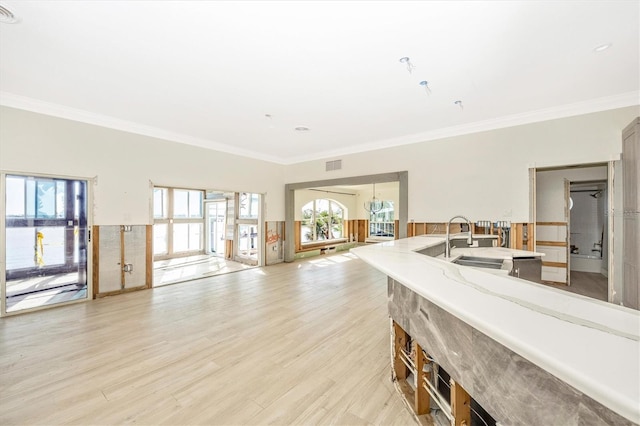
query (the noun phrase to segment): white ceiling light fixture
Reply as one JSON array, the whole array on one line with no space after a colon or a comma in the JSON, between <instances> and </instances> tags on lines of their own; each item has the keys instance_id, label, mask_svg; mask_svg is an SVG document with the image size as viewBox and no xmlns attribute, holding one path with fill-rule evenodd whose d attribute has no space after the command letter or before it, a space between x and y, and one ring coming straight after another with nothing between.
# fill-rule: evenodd
<instances>
[{"instance_id":1,"label":"white ceiling light fixture","mask_svg":"<svg viewBox=\"0 0 640 426\"><path fill-rule=\"evenodd\" d=\"M399 59L399 63L400 62L406 65L407 71L411 74L413 70L416 67L411 62L409 57L403 57Z\"/></svg>"},{"instance_id":2,"label":"white ceiling light fixture","mask_svg":"<svg viewBox=\"0 0 640 426\"><path fill-rule=\"evenodd\" d=\"M11 24L17 23L19 20L10 10L5 7L1 5L0 6L0 23L4 23Z\"/></svg>"},{"instance_id":3,"label":"white ceiling light fixture","mask_svg":"<svg viewBox=\"0 0 640 426\"><path fill-rule=\"evenodd\" d=\"M376 213L382 210L383 206L383 202L375 196L375 183L373 183L373 189L372 198L368 201L364 203L364 208L367 212L372 213Z\"/></svg>"},{"instance_id":4,"label":"white ceiling light fixture","mask_svg":"<svg viewBox=\"0 0 640 426\"><path fill-rule=\"evenodd\" d=\"M606 44L601 44L597 46L592 50L597 53L604 51L608 49L612 46L612 43L604 43Z\"/></svg>"}]
</instances>

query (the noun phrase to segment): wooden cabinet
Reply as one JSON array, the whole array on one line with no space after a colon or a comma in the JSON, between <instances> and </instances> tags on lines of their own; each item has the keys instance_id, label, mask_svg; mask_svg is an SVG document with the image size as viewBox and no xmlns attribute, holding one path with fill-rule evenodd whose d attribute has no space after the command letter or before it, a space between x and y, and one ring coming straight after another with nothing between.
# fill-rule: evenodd
<instances>
[{"instance_id":1,"label":"wooden cabinet","mask_svg":"<svg viewBox=\"0 0 640 426\"><path fill-rule=\"evenodd\" d=\"M623 130L622 138L623 190L623 305L636 309L640 309L640 215L639 211L640 189L639 181L640 177L640 118L636 118L632 123Z\"/></svg>"}]
</instances>

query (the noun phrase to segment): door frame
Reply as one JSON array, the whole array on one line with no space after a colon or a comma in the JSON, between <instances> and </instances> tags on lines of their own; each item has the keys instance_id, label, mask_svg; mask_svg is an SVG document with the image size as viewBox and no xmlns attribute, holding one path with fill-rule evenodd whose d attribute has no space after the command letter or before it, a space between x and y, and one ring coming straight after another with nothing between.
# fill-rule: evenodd
<instances>
[{"instance_id":1,"label":"door frame","mask_svg":"<svg viewBox=\"0 0 640 426\"><path fill-rule=\"evenodd\" d=\"M234 222L233 227L234 231L233 248L233 255L232 259L237 262L249 264L255 266L265 266L264 239L264 194L255 192L241 191L237 191L235 194ZM249 257L239 255L239 244L240 234L238 230L240 225L255 225L257 234L256 239L256 245L257 255L255 261ZM239 218L240 206L239 198L241 193L254 194L258 196L258 212L257 219L243 219Z\"/></svg>"},{"instance_id":2,"label":"door frame","mask_svg":"<svg viewBox=\"0 0 640 426\"><path fill-rule=\"evenodd\" d=\"M284 262L293 262L295 258L294 224L295 218L295 190L319 187L349 185L358 185L389 182L399 182L399 187L398 226L397 232L398 238L407 238L408 210L408 171L395 172L360 176L340 178L325 180L291 183L285 185L285 225L284 258Z\"/></svg>"},{"instance_id":3,"label":"door frame","mask_svg":"<svg viewBox=\"0 0 640 426\"><path fill-rule=\"evenodd\" d=\"M226 250L224 251L225 255L220 255L218 251L214 253L211 250L211 229L210 222L211 218L210 216L209 207L214 204L224 204L224 209L225 219L222 224L223 230L223 237L226 232L226 225L227 221L226 217L227 211L227 199L221 199L209 200L205 199L204 201L205 227L204 250L206 254L213 256L224 258L226 255ZM223 239L221 244L224 246L226 241ZM219 206L217 206L216 209L217 211Z\"/></svg>"},{"instance_id":4,"label":"door frame","mask_svg":"<svg viewBox=\"0 0 640 426\"><path fill-rule=\"evenodd\" d=\"M2 231L0 238L0 317L10 316L62 306L78 303L83 303L93 299L93 252L92 241L93 219L93 193L96 177L88 177L32 172L5 170L0 170L0 198L2 201L0 205L0 228ZM71 180L76 181L86 181L86 204L87 224L86 224L88 235L87 243L86 268L87 281L86 298L35 307L7 313L6 308L6 204L6 179L7 175L12 175L39 178Z\"/></svg>"},{"instance_id":5,"label":"door frame","mask_svg":"<svg viewBox=\"0 0 640 426\"><path fill-rule=\"evenodd\" d=\"M578 167L585 167L597 165L607 166L607 180L608 204L606 213L607 219L608 237L607 235L608 243L607 253L608 257L607 286L608 302L613 303L619 303L615 297L619 297L617 289L621 288L621 282L618 283L621 272L621 256L616 256L617 253L622 253L622 247L620 243L622 239L621 225L616 223L616 215L618 215L621 207L621 190L616 183L616 174L620 169L620 158L607 161L573 164L556 164L547 166L534 164L529 166L530 200L530 217L535 229L537 221L537 199L536 195L537 183L536 173L540 170L551 169L570 169ZM567 274L570 275L570 251L567 256ZM567 234L567 245L569 245L569 237ZM537 250L534 239L534 250ZM568 203L566 207L568 210Z\"/></svg>"},{"instance_id":6,"label":"door frame","mask_svg":"<svg viewBox=\"0 0 640 426\"><path fill-rule=\"evenodd\" d=\"M571 243L571 239L570 206L571 201L570 194L570 188L571 184L570 180L565 178L564 181L564 219L566 223L566 234L565 238L566 244L565 250L566 260L566 284L568 288L571 284L571 249L570 247Z\"/></svg>"}]
</instances>

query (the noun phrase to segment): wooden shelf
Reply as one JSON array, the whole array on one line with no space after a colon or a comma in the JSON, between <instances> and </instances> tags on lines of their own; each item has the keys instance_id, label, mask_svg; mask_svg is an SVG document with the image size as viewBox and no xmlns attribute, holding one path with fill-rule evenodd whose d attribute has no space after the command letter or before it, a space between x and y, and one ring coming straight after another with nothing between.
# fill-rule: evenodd
<instances>
[{"instance_id":1,"label":"wooden shelf","mask_svg":"<svg viewBox=\"0 0 640 426\"><path fill-rule=\"evenodd\" d=\"M432 401L437 406L453 425L471 425L471 397L459 384L452 380L450 382L450 394L448 400L438 392L437 387L433 382L432 373L437 365L417 342L394 321L392 323L393 367L393 377L398 389L420 424L433 426L434 422L431 412Z\"/></svg>"}]
</instances>

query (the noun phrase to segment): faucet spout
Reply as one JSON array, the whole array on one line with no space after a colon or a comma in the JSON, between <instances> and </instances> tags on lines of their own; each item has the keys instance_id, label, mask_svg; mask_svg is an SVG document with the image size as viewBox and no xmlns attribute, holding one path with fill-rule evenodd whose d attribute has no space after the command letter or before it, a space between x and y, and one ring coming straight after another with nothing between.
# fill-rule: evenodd
<instances>
[{"instance_id":1,"label":"faucet spout","mask_svg":"<svg viewBox=\"0 0 640 426\"><path fill-rule=\"evenodd\" d=\"M451 218L448 222L446 228L446 233L445 254L445 258L450 258L451 245L450 242L450 226L452 222L456 219L462 219L467 223L468 227L468 233L467 242L470 246L473 243L472 228L470 220L463 216L458 215Z\"/></svg>"}]
</instances>

